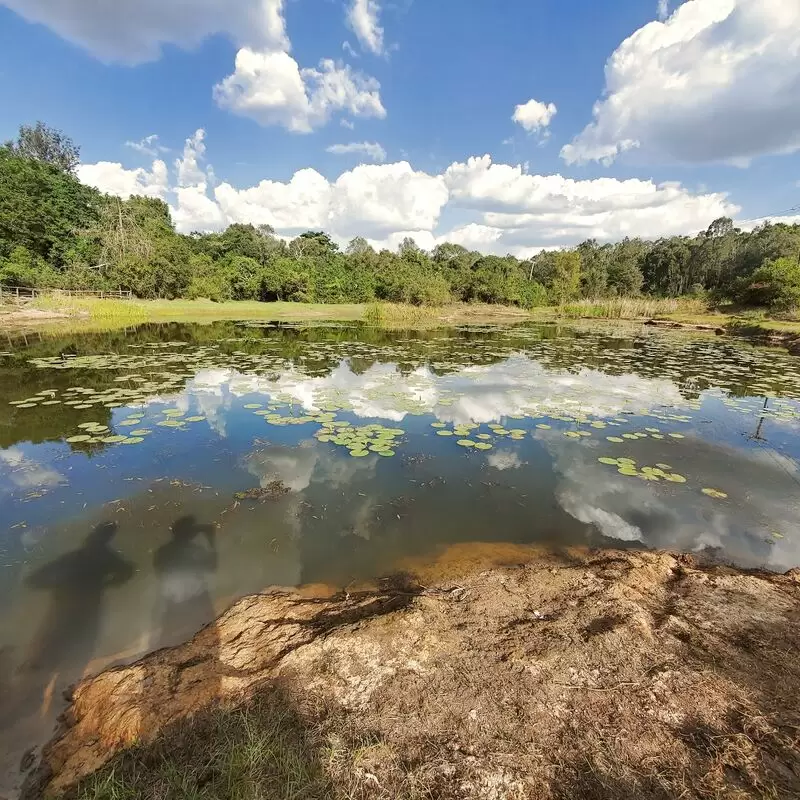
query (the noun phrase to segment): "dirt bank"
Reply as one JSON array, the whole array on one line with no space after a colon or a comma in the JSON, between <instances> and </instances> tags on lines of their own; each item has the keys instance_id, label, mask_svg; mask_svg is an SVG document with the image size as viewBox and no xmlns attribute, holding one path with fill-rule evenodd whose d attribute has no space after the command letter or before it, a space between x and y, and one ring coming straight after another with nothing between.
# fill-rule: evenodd
<instances>
[{"instance_id":1,"label":"dirt bank","mask_svg":"<svg viewBox=\"0 0 800 800\"><path fill-rule=\"evenodd\" d=\"M102 767L77 790L84 797L134 797L101 787L135 785L135 797L191 796L377 798L693 798L796 797L800 795L800 649L800 578L701 566L688 557L626 551L544 553L510 546L501 554L505 565L489 567L466 546L453 548L436 564L388 579L377 588L318 599L297 593L264 594L243 599L189 642L79 684L57 738L46 748L40 772L28 781L27 796L61 792ZM234 763L236 791L230 788Z\"/></svg>"}]
</instances>

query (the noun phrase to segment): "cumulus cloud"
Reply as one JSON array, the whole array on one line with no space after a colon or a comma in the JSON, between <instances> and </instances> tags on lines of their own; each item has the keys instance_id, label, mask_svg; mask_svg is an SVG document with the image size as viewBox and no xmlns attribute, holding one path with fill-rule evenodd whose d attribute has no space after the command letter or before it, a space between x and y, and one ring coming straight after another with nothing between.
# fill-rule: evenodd
<instances>
[{"instance_id":1,"label":"cumulus cloud","mask_svg":"<svg viewBox=\"0 0 800 800\"><path fill-rule=\"evenodd\" d=\"M138 141L126 141L125 146L130 148L143 155L154 157L161 153L169 152L169 148L160 145L158 141L159 138L157 134L151 134Z\"/></svg>"},{"instance_id":2,"label":"cumulus cloud","mask_svg":"<svg viewBox=\"0 0 800 800\"><path fill-rule=\"evenodd\" d=\"M182 157L176 159L175 164L179 186L188 186L200 184L204 184L206 180L206 175L199 165L199 161L204 158L206 147L204 143L205 133L204 129L198 129L192 136L186 139Z\"/></svg>"},{"instance_id":3,"label":"cumulus cloud","mask_svg":"<svg viewBox=\"0 0 800 800\"><path fill-rule=\"evenodd\" d=\"M528 102L516 106L512 118L513 121L519 124L529 133L535 132L547 128L557 112L557 106L553 103L546 104L531 98Z\"/></svg>"},{"instance_id":4,"label":"cumulus cloud","mask_svg":"<svg viewBox=\"0 0 800 800\"><path fill-rule=\"evenodd\" d=\"M346 14L346 19L348 26L354 33L363 48L377 55L384 54L384 30L379 24L380 4L375 0L352 0Z\"/></svg>"},{"instance_id":5,"label":"cumulus cloud","mask_svg":"<svg viewBox=\"0 0 800 800\"><path fill-rule=\"evenodd\" d=\"M385 162L387 154L385 150L379 143L361 142L354 142L347 144L334 144L326 148L326 152L339 155L355 154L359 154L376 162Z\"/></svg>"},{"instance_id":6,"label":"cumulus cloud","mask_svg":"<svg viewBox=\"0 0 800 800\"><path fill-rule=\"evenodd\" d=\"M659 20L665 20L669 15L669 0L658 0L657 12Z\"/></svg>"},{"instance_id":7,"label":"cumulus cloud","mask_svg":"<svg viewBox=\"0 0 800 800\"><path fill-rule=\"evenodd\" d=\"M104 192L126 198L135 195L164 198L169 190L168 170L164 161L158 159L153 162L151 172L143 168L127 169L119 162L98 162L94 164L80 164L77 169L77 175L82 182Z\"/></svg>"},{"instance_id":8,"label":"cumulus cloud","mask_svg":"<svg viewBox=\"0 0 800 800\"><path fill-rule=\"evenodd\" d=\"M311 68L301 69L296 60L284 51L258 51L243 47L237 54L234 73L227 77L214 88L214 97L218 105L240 115L249 117L264 125L281 125L291 132L307 133L327 123L334 113L343 111L357 117L385 118L386 112L380 98L380 85L377 80L329 59L320 60L319 69Z\"/></svg>"},{"instance_id":9,"label":"cumulus cloud","mask_svg":"<svg viewBox=\"0 0 800 800\"><path fill-rule=\"evenodd\" d=\"M65 39L87 50L102 61L135 64L154 60L160 57L163 45L174 44L186 48L196 47L208 36L218 33L226 34L237 44L263 48L289 49L283 15L283 0L231 0L225 3L214 0L182 0L178 3L161 0L118 0L88 3L84 0L0 0L0 5L5 5L30 22L43 24Z\"/></svg>"},{"instance_id":10,"label":"cumulus cloud","mask_svg":"<svg viewBox=\"0 0 800 800\"><path fill-rule=\"evenodd\" d=\"M165 43L194 47L211 34L225 34L239 47L233 73L214 86L213 95L219 106L267 125L280 125L293 132L306 133L327 123L335 112L344 112L357 117L385 118L378 81L332 59L322 59L316 68L302 68L289 53L291 47L283 14L284 0L182 0L173 3L160 0L119 0L87 3L83 0L0 0L29 21L45 24L62 37L80 45L102 60L130 64L157 59ZM370 0L353 6L359 38L378 53L382 48L382 30L377 24L378 4ZM159 152L152 136L138 142L127 143L136 150L154 155Z\"/></svg>"},{"instance_id":11,"label":"cumulus cloud","mask_svg":"<svg viewBox=\"0 0 800 800\"><path fill-rule=\"evenodd\" d=\"M792 153L800 149L800 105L797 101L800 82L800 4L784 0L688 0L662 21L649 22L620 44L606 65L605 95L595 104L594 119L573 141L562 148L561 156L568 164L598 161L609 164L623 152L638 148L650 158L687 163L725 162L743 165L759 155Z\"/></svg>"},{"instance_id":12,"label":"cumulus cloud","mask_svg":"<svg viewBox=\"0 0 800 800\"><path fill-rule=\"evenodd\" d=\"M151 171L103 162L78 168L81 179L105 191L127 196L140 193L168 199L179 231L215 230L235 222L271 225L280 236L292 236L309 229L326 229L342 244L355 235L365 236L374 247L395 249L408 236L427 250L446 240L483 252L512 253L525 258L540 250L575 244L587 237L609 242L626 236L656 237L675 234L694 234L720 216L735 216L740 209L722 193L695 193L678 183L604 178L581 181L557 175L528 174L521 165L497 164L487 155L456 162L438 175L414 169L408 162L361 164L330 180L312 168L300 169L287 181L263 180L253 186L240 188L224 181L215 186L210 167L205 165L205 135L202 128L187 139L182 155L175 162L172 180L163 161L155 160ZM446 209L449 226L441 224Z\"/></svg>"}]
</instances>

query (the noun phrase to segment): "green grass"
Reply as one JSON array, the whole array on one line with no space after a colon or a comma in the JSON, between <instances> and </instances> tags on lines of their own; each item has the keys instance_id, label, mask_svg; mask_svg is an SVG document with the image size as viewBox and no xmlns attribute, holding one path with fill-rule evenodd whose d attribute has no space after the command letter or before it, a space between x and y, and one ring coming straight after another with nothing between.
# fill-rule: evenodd
<instances>
[{"instance_id":1,"label":"green grass","mask_svg":"<svg viewBox=\"0 0 800 800\"><path fill-rule=\"evenodd\" d=\"M299 320L315 319L338 320L359 320L362 316L364 307L360 304L314 304L281 302L265 303L254 301L233 301L218 303L206 300L132 300L58 297L54 295L39 298L33 303L33 307L100 321L111 321L127 324L151 321L200 321L253 319L274 320Z\"/></svg>"},{"instance_id":2,"label":"green grass","mask_svg":"<svg viewBox=\"0 0 800 800\"><path fill-rule=\"evenodd\" d=\"M154 741L124 750L105 766L88 777L66 795L71 800L363 800L376 797L374 783L365 777L370 761L378 757L394 766L395 785L384 787L380 797L413 800L432 797L430 791L405 770L389 746L364 731L328 728L301 713L281 689L274 688L261 692L255 699L239 709L216 709L179 722L162 731Z\"/></svg>"}]
</instances>

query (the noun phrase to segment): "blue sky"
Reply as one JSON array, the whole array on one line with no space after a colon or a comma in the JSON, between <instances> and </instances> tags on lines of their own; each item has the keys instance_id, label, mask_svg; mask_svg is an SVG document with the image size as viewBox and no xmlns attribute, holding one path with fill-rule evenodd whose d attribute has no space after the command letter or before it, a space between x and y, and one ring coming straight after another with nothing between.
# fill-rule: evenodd
<instances>
[{"instance_id":1,"label":"blue sky","mask_svg":"<svg viewBox=\"0 0 800 800\"><path fill-rule=\"evenodd\" d=\"M695 232L724 212L744 221L800 205L800 5L780 0L613 0L393 0L122 0L104 5L74 0L0 0L0 138L12 137L20 123L41 119L64 130L82 146L81 178L108 191L149 193L169 201L179 229L214 229L236 221L269 223L287 237L306 227L325 227L342 241L360 231L377 244L393 246L407 233L428 247L448 237L485 251L527 253L595 236L601 240ZM155 135L139 149L129 146Z\"/></svg>"}]
</instances>

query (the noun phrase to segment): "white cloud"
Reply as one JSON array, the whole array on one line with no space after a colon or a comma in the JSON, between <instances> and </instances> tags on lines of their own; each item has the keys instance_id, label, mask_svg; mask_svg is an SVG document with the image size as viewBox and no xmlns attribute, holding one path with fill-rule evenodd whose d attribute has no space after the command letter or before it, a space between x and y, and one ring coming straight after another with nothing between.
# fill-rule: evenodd
<instances>
[{"instance_id":1,"label":"white cloud","mask_svg":"<svg viewBox=\"0 0 800 800\"><path fill-rule=\"evenodd\" d=\"M385 150L379 143L361 142L355 142L347 144L334 144L326 148L326 152L339 155L356 154L361 154L373 161L378 162L385 162L387 154Z\"/></svg>"},{"instance_id":2,"label":"white cloud","mask_svg":"<svg viewBox=\"0 0 800 800\"><path fill-rule=\"evenodd\" d=\"M165 43L191 48L213 33L227 35L238 47L234 72L214 87L213 94L219 106L267 125L280 125L293 132L307 133L327 123L335 112L344 112L357 117L386 117L377 80L330 59L321 59L317 68L302 68L289 53L290 45L283 14L284 0L233 0L227 3L216 0L91 0L0 0L30 21L45 24L59 35L85 48L102 60L134 64L158 58ZM371 0L354 11L359 38L378 53L382 47L382 30L377 24L378 5ZM147 137L141 142L128 145L142 152L152 152L155 138Z\"/></svg>"},{"instance_id":3,"label":"white cloud","mask_svg":"<svg viewBox=\"0 0 800 800\"><path fill-rule=\"evenodd\" d=\"M334 185L331 200L331 217L334 230L348 234L376 235L399 230L431 230L437 225L441 211L448 200L448 191L443 178L412 169L407 161L392 164L376 165L361 165L339 176Z\"/></svg>"},{"instance_id":4,"label":"white cloud","mask_svg":"<svg viewBox=\"0 0 800 800\"><path fill-rule=\"evenodd\" d=\"M546 104L531 98L528 102L516 106L512 118L513 121L519 124L528 132L535 132L547 128L557 112L557 106L553 103Z\"/></svg>"},{"instance_id":5,"label":"white cloud","mask_svg":"<svg viewBox=\"0 0 800 800\"><path fill-rule=\"evenodd\" d=\"M344 111L354 116L385 118L386 112L381 102L379 82L373 78L352 70L351 66L339 64L329 59L320 60L319 68L300 69L298 64L288 53L280 51L257 51L243 47L237 54L234 73L227 77L214 88L214 97L219 106L251 118L264 125L280 125L293 132L307 133L327 123L334 113Z\"/></svg>"},{"instance_id":6,"label":"white cloud","mask_svg":"<svg viewBox=\"0 0 800 800\"><path fill-rule=\"evenodd\" d=\"M208 36L219 33L229 36L237 45L264 48L289 49L283 17L283 0L178 0L115 0L108 2L80 0L0 0L0 5L5 5L29 21L45 25L63 38L86 49L102 61L135 64L158 59L164 45L170 43L186 48L196 47Z\"/></svg>"},{"instance_id":7,"label":"white cloud","mask_svg":"<svg viewBox=\"0 0 800 800\"><path fill-rule=\"evenodd\" d=\"M594 106L594 119L561 153L566 163L611 162L624 151L638 148L650 158L687 163L726 162L743 166L758 155L791 153L800 150L800 105L797 101L800 73L800 2L783 0L687 0L665 20L649 22L620 44L606 65L605 95Z\"/></svg>"},{"instance_id":8,"label":"white cloud","mask_svg":"<svg viewBox=\"0 0 800 800\"><path fill-rule=\"evenodd\" d=\"M169 152L169 148L163 146L158 143L159 138L157 134L151 134L138 141L126 141L124 145L144 155L156 157L159 153Z\"/></svg>"},{"instance_id":9,"label":"white cloud","mask_svg":"<svg viewBox=\"0 0 800 800\"><path fill-rule=\"evenodd\" d=\"M354 33L363 48L377 55L384 54L384 30L379 24L380 4L375 0L353 0L347 10L346 17L348 26Z\"/></svg>"},{"instance_id":10,"label":"white cloud","mask_svg":"<svg viewBox=\"0 0 800 800\"><path fill-rule=\"evenodd\" d=\"M225 181L215 187L211 168L204 165L205 132L201 129L187 139L182 156L175 161L172 180L163 161L155 160L151 172L106 162L79 166L79 177L102 190L122 195L143 194L170 199L177 228L181 231L215 230L235 222L272 225L279 236L292 236L309 229L325 229L341 244L356 235L363 235L377 248L395 249L407 235L428 251L445 240L482 252L528 256L541 250L574 244L588 237L610 242L629 235L650 238L675 234L694 234L722 215L735 217L739 210L723 193L693 192L678 183L603 178L582 181L555 175L528 174L521 165L495 164L488 155L453 163L440 175L413 169L408 162L361 164L330 180L312 168L300 169L287 181L264 180L250 187L238 188ZM447 226L441 223L446 209Z\"/></svg>"},{"instance_id":11,"label":"white cloud","mask_svg":"<svg viewBox=\"0 0 800 800\"><path fill-rule=\"evenodd\" d=\"M658 19L664 21L669 15L669 0L658 0L658 5L657 9Z\"/></svg>"},{"instance_id":12,"label":"white cloud","mask_svg":"<svg viewBox=\"0 0 800 800\"><path fill-rule=\"evenodd\" d=\"M302 169L295 173L288 183L266 180L250 188L239 190L224 182L215 189L215 198L228 220L248 223L272 225L277 231L290 232L299 232L310 229L328 228L330 222L329 213L331 186L325 178L313 169Z\"/></svg>"},{"instance_id":13,"label":"white cloud","mask_svg":"<svg viewBox=\"0 0 800 800\"><path fill-rule=\"evenodd\" d=\"M77 175L83 183L95 187L103 192L125 198L136 195L164 198L169 188L167 165L161 160L155 160L149 173L145 168L126 169L120 163L110 162L100 162L93 164L82 164L78 166Z\"/></svg>"},{"instance_id":14,"label":"white cloud","mask_svg":"<svg viewBox=\"0 0 800 800\"><path fill-rule=\"evenodd\" d=\"M206 183L206 174L199 166L198 162L204 158L206 147L204 143L205 133L204 129L198 129L192 136L186 139L182 157L175 160L175 165L179 186L185 187Z\"/></svg>"}]
</instances>

